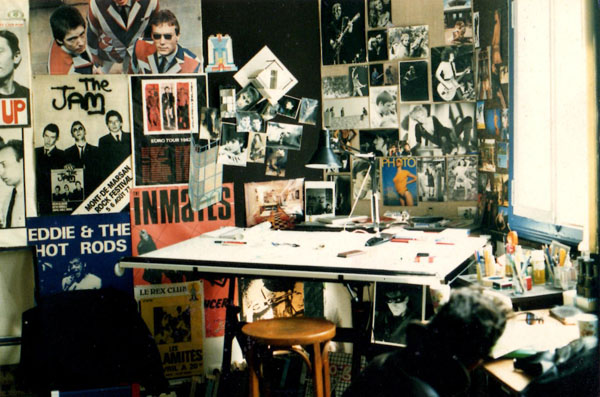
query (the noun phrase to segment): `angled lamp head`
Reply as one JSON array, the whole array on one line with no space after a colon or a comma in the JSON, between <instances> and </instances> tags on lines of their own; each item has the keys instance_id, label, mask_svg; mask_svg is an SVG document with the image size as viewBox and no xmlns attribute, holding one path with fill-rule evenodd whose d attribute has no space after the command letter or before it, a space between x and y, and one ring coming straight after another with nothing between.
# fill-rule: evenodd
<instances>
[{"instance_id":1,"label":"angled lamp head","mask_svg":"<svg viewBox=\"0 0 600 397\"><path fill-rule=\"evenodd\" d=\"M309 168L320 169L342 168L342 164L331 148L330 143L330 136L328 130L324 130L322 134L320 134L319 141L317 148L310 161L305 166Z\"/></svg>"}]
</instances>

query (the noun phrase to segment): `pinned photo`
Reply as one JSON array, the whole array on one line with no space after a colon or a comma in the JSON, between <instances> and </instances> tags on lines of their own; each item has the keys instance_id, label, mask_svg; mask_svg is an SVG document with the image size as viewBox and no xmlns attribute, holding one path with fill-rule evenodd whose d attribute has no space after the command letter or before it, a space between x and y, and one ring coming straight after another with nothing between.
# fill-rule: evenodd
<instances>
[{"instance_id":1,"label":"pinned photo","mask_svg":"<svg viewBox=\"0 0 600 397\"><path fill-rule=\"evenodd\" d=\"M335 183L326 181L305 181L305 213L308 221L311 222L321 217L330 216L335 216Z\"/></svg>"},{"instance_id":2,"label":"pinned photo","mask_svg":"<svg viewBox=\"0 0 600 397\"><path fill-rule=\"evenodd\" d=\"M268 122L267 129L267 146L271 148L279 148L293 150L299 150L301 145L302 132L303 126L276 122Z\"/></svg>"},{"instance_id":3,"label":"pinned photo","mask_svg":"<svg viewBox=\"0 0 600 397\"><path fill-rule=\"evenodd\" d=\"M474 74L472 71L473 47L468 45L457 46L437 47L432 49L431 57L432 69L433 98L434 102L465 101L474 101L476 98L474 86Z\"/></svg>"},{"instance_id":4,"label":"pinned photo","mask_svg":"<svg viewBox=\"0 0 600 397\"><path fill-rule=\"evenodd\" d=\"M334 100L323 100L323 123L325 128L336 129L344 129L369 128L369 97L355 97L353 98Z\"/></svg>"},{"instance_id":5,"label":"pinned photo","mask_svg":"<svg viewBox=\"0 0 600 397\"><path fill-rule=\"evenodd\" d=\"M370 128L377 128L398 127L397 100L398 94L398 90L397 86L387 86L383 87L371 87L370 92Z\"/></svg>"},{"instance_id":6,"label":"pinned photo","mask_svg":"<svg viewBox=\"0 0 600 397\"><path fill-rule=\"evenodd\" d=\"M278 102L277 113L285 117L296 119L300 106L300 99L288 96L283 96Z\"/></svg>"},{"instance_id":7,"label":"pinned photo","mask_svg":"<svg viewBox=\"0 0 600 397\"><path fill-rule=\"evenodd\" d=\"M285 149L274 147L267 147L266 150L265 165L266 163L265 175L276 176L281 177L285 176L286 169L287 165L288 151Z\"/></svg>"},{"instance_id":8,"label":"pinned photo","mask_svg":"<svg viewBox=\"0 0 600 397\"><path fill-rule=\"evenodd\" d=\"M408 61L399 63L400 93L400 102L420 102L429 100L429 82L428 65L426 61Z\"/></svg>"},{"instance_id":9,"label":"pinned photo","mask_svg":"<svg viewBox=\"0 0 600 397\"><path fill-rule=\"evenodd\" d=\"M259 102L262 98L259 92L255 87L248 83L242 90L237 93L236 100L236 107L237 111L242 111L251 110L251 108Z\"/></svg>"},{"instance_id":10,"label":"pinned photo","mask_svg":"<svg viewBox=\"0 0 600 397\"><path fill-rule=\"evenodd\" d=\"M257 163L265 163L266 145L266 133L250 132L249 137L248 157L247 161Z\"/></svg>"},{"instance_id":11,"label":"pinned photo","mask_svg":"<svg viewBox=\"0 0 600 397\"><path fill-rule=\"evenodd\" d=\"M369 86L369 81L368 66L353 66L349 68L349 77L351 96L367 96L369 92L368 90Z\"/></svg>"},{"instance_id":12,"label":"pinned photo","mask_svg":"<svg viewBox=\"0 0 600 397\"><path fill-rule=\"evenodd\" d=\"M447 171L448 200L453 201L464 201L477 200L478 196L477 187L478 183L477 168L477 156L456 156L448 158Z\"/></svg>"},{"instance_id":13,"label":"pinned photo","mask_svg":"<svg viewBox=\"0 0 600 397\"><path fill-rule=\"evenodd\" d=\"M302 98L300 104L300 108L299 112L298 121L300 123L312 125L316 125L317 121L319 100L308 98Z\"/></svg>"},{"instance_id":14,"label":"pinned photo","mask_svg":"<svg viewBox=\"0 0 600 397\"><path fill-rule=\"evenodd\" d=\"M429 27L426 25L415 26L397 27L388 29L388 48L389 54L388 56L390 60L402 60L414 58L427 58L429 55Z\"/></svg>"},{"instance_id":15,"label":"pinned photo","mask_svg":"<svg viewBox=\"0 0 600 397\"><path fill-rule=\"evenodd\" d=\"M247 161L247 155L246 150L248 142L248 132L237 132L235 124L229 123L222 123L221 143L219 149L217 162L220 164L240 166L245 166Z\"/></svg>"}]
</instances>

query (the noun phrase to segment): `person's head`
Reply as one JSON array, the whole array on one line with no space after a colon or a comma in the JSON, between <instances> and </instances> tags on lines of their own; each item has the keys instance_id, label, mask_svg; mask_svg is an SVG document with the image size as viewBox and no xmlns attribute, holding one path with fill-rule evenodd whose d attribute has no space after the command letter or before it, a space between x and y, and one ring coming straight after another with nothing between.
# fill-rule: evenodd
<instances>
[{"instance_id":1,"label":"person's head","mask_svg":"<svg viewBox=\"0 0 600 397\"><path fill-rule=\"evenodd\" d=\"M110 110L106 113L105 118L105 122L108 128L111 133L118 133L122 128L123 119L119 112L115 110Z\"/></svg>"},{"instance_id":2,"label":"person's head","mask_svg":"<svg viewBox=\"0 0 600 397\"><path fill-rule=\"evenodd\" d=\"M402 32L400 38L400 42L404 47L408 47L410 42L410 33L406 31L404 32Z\"/></svg>"},{"instance_id":3,"label":"person's head","mask_svg":"<svg viewBox=\"0 0 600 397\"><path fill-rule=\"evenodd\" d=\"M56 194L60 193L60 186L56 185L58 186L55 186L55 190L54 188Z\"/></svg>"},{"instance_id":4,"label":"person's head","mask_svg":"<svg viewBox=\"0 0 600 397\"><path fill-rule=\"evenodd\" d=\"M335 3L332 7L332 13L335 20L339 20L341 17L342 11L341 4L339 3Z\"/></svg>"},{"instance_id":5,"label":"person's head","mask_svg":"<svg viewBox=\"0 0 600 397\"><path fill-rule=\"evenodd\" d=\"M385 292L385 301L387 306L391 312L394 317L403 316L407 314L408 308L409 296L407 295L404 296L401 290L397 289L393 289Z\"/></svg>"},{"instance_id":6,"label":"person's head","mask_svg":"<svg viewBox=\"0 0 600 397\"><path fill-rule=\"evenodd\" d=\"M409 116L411 118L417 122L419 123L423 123L427 117L428 115L427 109L423 106L421 105L417 105L410 111Z\"/></svg>"},{"instance_id":7,"label":"person's head","mask_svg":"<svg viewBox=\"0 0 600 397\"><path fill-rule=\"evenodd\" d=\"M455 50L450 47L444 47L444 49L442 51L440 56L442 61L449 62L450 62L454 61L455 57Z\"/></svg>"},{"instance_id":8,"label":"person's head","mask_svg":"<svg viewBox=\"0 0 600 397\"><path fill-rule=\"evenodd\" d=\"M393 113L395 109L395 102L393 96L387 91L383 91L376 96L376 102L378 109L381 114L386 115Z\"/></svg>"},{"instance_id":9,"label":"person's head","mask_svg":"<svg viewBox=\"0 0 600 397\"><path fill-rule=\"evenodd\" d=\"M77 190L81 189L82 186L80 181L76 181L75 183L75 187Z\"/></svg>"},{"instance_id":10,"label":"person's head","mask_svg":"<svg viewBox=\"0 0 600 397\"><path fill-rule=\"evenodd\" d=\"M75 141L85 141L86 134L86 130L82 123L77 120L72 123L71 130L71 134Z\"/></svg>"},{"instance_id":11,"label":"person's head","mask_svg":"<svg viewBox=\"0 0 600 397\"><path fill-rule=\"evenodd\" d=\"M141 229L139 233L140 239L143 240L151 240L151 238L147 231L145 229Z\"/></svg>"},{"instance_id":12,"label":"person's head","mask_svg":"<svg viewBox=\"0 0 600 397\"><path fill-rule=\"evenodd\" d=\"M78 278L82 276L84 269L87 265L85 263L81 261L79 257L75 257L70 261L69 262L67 270L68 272Z\"/></svg>"},{"instance_id":13,"label":"person's head","mask_svg":"<svg viewBox=\"0 0 600 397\"><path fill-rule=\"evenodd\" d=\"M122 6L127 5L128 1L129 0L113 0L113 3L118 6Z\"/></svg>"},{"instance_id":14,"label":"person's head","mask_svg":"<svg viewBox=\"0 0 600 397\"><path fill-rule=\"evenodd\" d=\"M262 121L259 117L255 117L252 121L253 130L256 131L261 131L262 129ZM256 134L255 136L257 136Z\"/></svg>"},{"instance_id":15,"label":"person's head","mask_svg":"<svg viewBox=\"0 0 600 397\"><path fill-rule=\"evenodd\" d=\"M42 136L44 142L44 146L46 149L50 149L55 146L56 142L59 137L59 129L57 125L53 123L50 123L44 128Z\"/></svg>"},{"instance_id":16,"label":"person's head","mask_svg":"<svg viewBox=\"0 0 600 397\"><path fill-rule=\"evenodd\" d=\"M169 94L171 90L170 87L171 86L165 86L164 88L164 92L168 94Z\"/></svg>"},{"instance_id":17,"label":"person's head","mask_svg":"<svg viewBox=\"0 0 600 397\"><path fill-rule=\"evenodd\" d=\"M455 24L455 30L459 31L464 34L464 33L466 30L466 26L463 20L457 20Z\"/></svg>"},{"instance_id":18,"label":"person's head","mask_svg":"<svg viewBox=\"0 0 600 397\"><path fill-rule=\"evenodd\" d=\"M50 18L50 23L53 36L58 45L63 46L71 53L77 55L82 54L85 50L87 46L86 29L86 24L84 19L80 12L75 7L66 5L57 8L52 14Z\"/></svg>"},{"instance_id":19,"label":"person's head","mask_svg":"<svg viewBox=\"0 0 600 397\"><path fill-rule=\"evenodd\" d=\"M180 35L180 27L176 17L169 9L161 9L152 14L149 23L151 27L151 37L157 51L158 55L167 56L173 54L177 49L178 42Z\"/></svg>"},{"instance_id":20,"label":"person's head","mask_svg":"<svg viewBox=\"0 0 600 397\"><path fill-rule=\"evenodd\" d=\"M22 141L16 140L10 140L0 146L0 177L6 185L14 187L21 183L23 176L23 145Z\"/></svg>"},{"instance_id":21,"label":"person's head","mask_svg":"<svg viewBox=\"0 0 600 397\"><path fill-rule=\"evenodd\" d=\"M21 61L21 54L19 46L19 41L17 37L13 32L6 30L0 30L0 81L4 80L9 77L12 77L14 73L14 69L17 68Z\"/></svg>"},{"instance_id":22,"label":"person's head","mask_svg":"<svg viewBox=\"0 0 600 397\"><path fill-rule=\"evenodd\" d=\"M249 115L244 115L240 120L240 124L244 127L250 127L251 123L251 119Z\"/></svg>"},{"instance_id":23,"label":"person's head","mask_svg":"<svg viewBox=\"0 0 600 397\"><path fill-rule=\"evenodd\" d=\"M69 192L70 190L69 185L65 184L64 186L64 190L65 192Z\"/></svg>"},{"instance_id":24,"label":"person's head","mask_svg":"<svg viewBox=\"0 0 600 397\"><path fill-rule=\"evenodd\" d=\"M247 108L257 101L258 97L258 93L253 87L249 86L242 90L238 95L236 100L236 104L239 109L243 110Z\"/></svg>"},{"instance_id":25,"label":"person's head","mask_svg":"<svg viewBox=\"0 0 600 397\"><path fill-rule=\"evenodd\" d=\"M383 9L383 4L382 0L371 0L371 5L372 9L373 9L377 11L382 11Z\"/></svg>"},{"instance_id":26,"label":"person's head","mask_svg":"<svg viewBox=\"0 0 600 397\"><path fill-rule=\"evenodd\" d=\"M433 345L432 347L437 353L455 357L468 369L472 369L484 359L503 332L506 324L506 314L501 305L488 297L484 296L482 292L469 288L453 289L449 301L444 305L440 307L427 326L428 334Z\"/></svg>"}]
</instances>

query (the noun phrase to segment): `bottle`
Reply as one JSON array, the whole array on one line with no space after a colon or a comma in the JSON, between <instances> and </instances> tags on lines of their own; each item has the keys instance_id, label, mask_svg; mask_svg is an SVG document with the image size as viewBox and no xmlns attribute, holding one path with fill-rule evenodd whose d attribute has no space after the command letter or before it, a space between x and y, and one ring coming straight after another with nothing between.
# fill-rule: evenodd
<instances>
[{"instance_id":1,"label":"bottle","mask_svg":"<svg viewBox=\"0 0 600 397\"><path fill-rule=\"evenodd\" d=\"M541 285L546 283L545 264L544 253L540 250L534 250L531 254L531 260L533 267L533 282L537 285Z\"/></svg>"}]
</instances>

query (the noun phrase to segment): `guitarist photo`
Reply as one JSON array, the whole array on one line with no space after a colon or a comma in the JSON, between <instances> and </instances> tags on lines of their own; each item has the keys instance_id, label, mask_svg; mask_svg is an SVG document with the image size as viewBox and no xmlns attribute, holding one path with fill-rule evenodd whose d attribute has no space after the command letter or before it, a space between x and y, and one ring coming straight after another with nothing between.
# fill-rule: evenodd
<instances>
[{"instance_id":1,"label":"guitarist photo","mask_svg":"<svg viewBox=\"0 0 600 397\"><path fill-rule=\"evenodd\" d=\"M450 47L445 47L441 53L441 60L435 72L435 77L438 82L437 88L437 92L440 98L445 101L460 100L470 100L473 92L472 82L462 81L464 78L471 77L471 68L468 67L460 71L458 70L455 62L456 56L456 52L454 48Z\"/></svg>"},{"instance_id":2,"label":"guitarist photo","mask_svg":"<svg viewBox=\"0 0 600 397\"><path fill-rule=\"evenodd\" d=\"M323 65L346 64L365 61L364 56L364 23L357 23L361 18L361 12L352 13L353 9L357 8L355 2L345 2L344 5L347 9L343 10L341 2L334 2L331 8L329 23L325 15L325 10L329 10L325 0L322 4L323 18L323 39L322 43L323 53ZM344 15L344 11L353 16ZM362 37L363 43L360 45L360 37Z\"/></svg>"}]
</instances>

